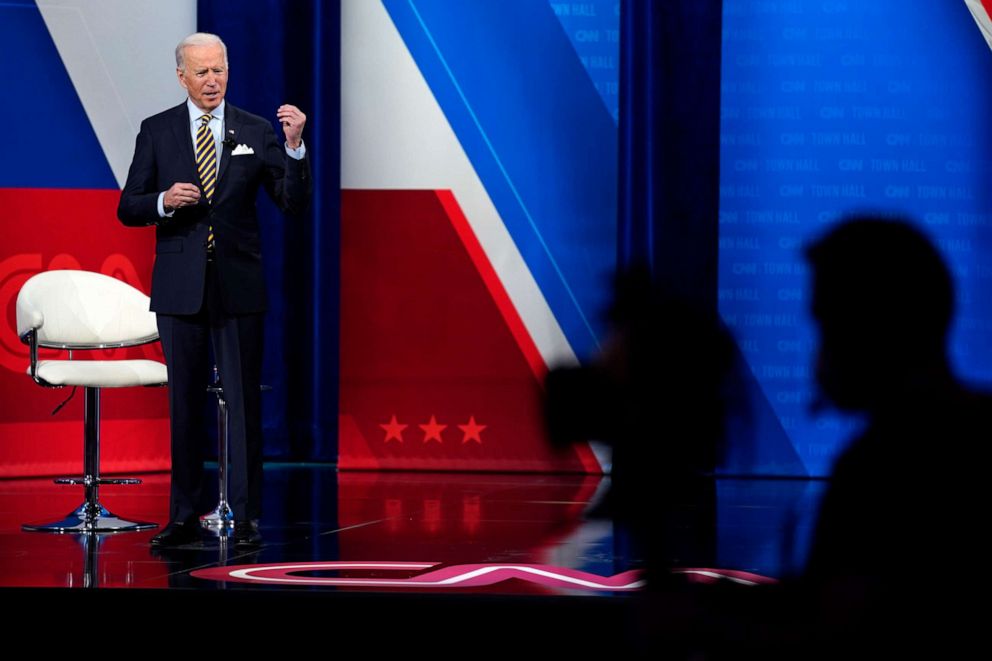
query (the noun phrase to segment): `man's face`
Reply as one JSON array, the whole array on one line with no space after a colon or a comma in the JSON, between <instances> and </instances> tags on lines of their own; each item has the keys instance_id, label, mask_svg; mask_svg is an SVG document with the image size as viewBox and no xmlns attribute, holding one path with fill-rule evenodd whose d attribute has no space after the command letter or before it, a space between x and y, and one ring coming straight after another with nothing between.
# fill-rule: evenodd
<instances>
[{"instance_id":1,"label":"man's face","mask_svg":"<svg viewBox=\"0 0 992 661\"><path fill-rule=\"evenodd\" d=\"M227 67L224 60L224 53L221 45L214 44L202 46L186 46L184 52L185 69L177 71L180 84L188 93L190 99L198 108L206 112L211 112L219 106L225 96L228 74Z\"/></svg>"},{"instance_id":2,"label":"man's face","mask_svg":"<svg viewBox=\"0 0 992 661\"><path fill-rule=\"evenodd\" d=\"M818 338L815 372L818 385L823 396L839 409L846 411L869 411L878 405L894 387L898 374L892 367L896 350L892 338L896 331L884 328L873 313L865 308L857 293L845 288L847 283L832 282L822 277L814 277L812 300L812 313L817 326Z\"/></svg>"}]
</instances>

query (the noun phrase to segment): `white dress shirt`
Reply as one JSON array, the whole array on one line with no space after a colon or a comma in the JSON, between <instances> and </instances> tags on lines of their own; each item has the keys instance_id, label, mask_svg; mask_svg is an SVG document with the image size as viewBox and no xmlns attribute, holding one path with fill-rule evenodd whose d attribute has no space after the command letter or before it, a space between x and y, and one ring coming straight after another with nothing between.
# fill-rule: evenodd
<instances>
[{"instance_id":1,"label":"white dress shirt","mask_svg":"<svg viewBox=\"0 0 992 661\"><path fill-rule=\"evenodd\" d=\"M187 107L190 119L190 134L195 153L196 137L201 123L201 117L205 114L211 115L208 127L213 135L216 149L218 168L222 154L224 129L224 111L226 101L222 100L219 106L209 114L198 108L191 100L187 98ZM300 146L295 149L290 148L286 142L285 147L287 155L296 160L304 158L306 151L302 139ZM159 194L157 202L157 209L159 217L171 217L175 211L166 212L164 202L164 191Z\"/></svg>"}]
</instances>

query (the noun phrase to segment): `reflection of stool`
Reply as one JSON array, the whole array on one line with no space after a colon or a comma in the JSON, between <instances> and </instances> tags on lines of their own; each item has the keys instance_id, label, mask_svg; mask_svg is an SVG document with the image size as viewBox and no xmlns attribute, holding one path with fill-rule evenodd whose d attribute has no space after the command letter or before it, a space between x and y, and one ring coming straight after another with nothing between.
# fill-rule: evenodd
<instances>
[{"instance_id":1,"label":"reflection of stool","mask_svg":"<svg viewBox=\"0 0 992 661\"><path fill-rule=\"evenodd\" d=\"M150 360L72 360L72 350L92 350L138 346L158 339L155 315L149 311L149 297L123 282L99 273L66 270L44 272L30 278L20 290L16 305L18 335L29 346L30 356L29 374L38 385L51 388L84 387L84 464L82 476L54 480L59 484L84 485L86 501L64 519L50 523L23 525L25 531L68 533L97 533L120 532L154 528L156 524L122 519L107 510L99 503L99 486L103 484L140 484L141 480L130 478L104 478L100 476L100 391L107 387L162 386L168 381L165 364ZM38 360L38 348L53 348L69 350L69 360Z\"/></svg>"},{"instance_id":2,"label":"reflection of stool","mask_svg":"<svg viewBox=\"0 0 992 661\"><path fill-rule=\"evenodd\" d=\"M100 573L99 568L100 547L106 538L93 533L78 534L75 539L82 547L84 555L81 588L99 588ZM75 573L67 568L65 587L76 587ZM130 585L130 581L125 584Z\"/></svg>"},{"instance_id":3,"label":"reflection of stool","mask_svg":"<svg viewBox=\"0 0 992 661\"><path fill-rule=\"evenodd\" d=\"M215 365L214 370L214 383L207 387L207 391L216 394L218 406L217 412L218 432L218 469L219 497L217 506L211 512L200 517L201 524L205 527L225 530L234 526L234 514L228 502L228 481L227 476L229 456L228 409L218 371ZM261 391L271 390L271 386L261 385Z\"/></svg>"}]
</instances>

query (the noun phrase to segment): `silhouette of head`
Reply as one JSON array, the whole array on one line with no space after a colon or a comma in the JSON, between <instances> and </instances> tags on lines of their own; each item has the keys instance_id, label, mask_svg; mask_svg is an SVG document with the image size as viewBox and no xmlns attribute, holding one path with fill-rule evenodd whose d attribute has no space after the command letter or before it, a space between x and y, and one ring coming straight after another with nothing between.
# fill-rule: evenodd
<instances>
[{"instance_id":1,"label":"silhouette of head","mask_svg":"<svg viewBox=\"0 0 992 661\"><path fill-rule=\"evenodd\" d=\"M871 411L902 400L913 393L930 389L947 378L946 340L954 305L952 277L936 249L922 233L905 221L868 217L854 217L839 224L806 251L813 274L812 313L820 330L817 378L823 394L834 404L844 410Z\"/></svg>"}]
</instances>

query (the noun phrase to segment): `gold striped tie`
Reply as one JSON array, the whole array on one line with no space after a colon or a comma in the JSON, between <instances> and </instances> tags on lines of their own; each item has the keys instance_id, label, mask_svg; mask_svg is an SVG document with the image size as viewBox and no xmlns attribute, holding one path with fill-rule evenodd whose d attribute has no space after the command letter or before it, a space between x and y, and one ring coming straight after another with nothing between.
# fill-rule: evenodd
<instances>
[{"instance_id":1,"label":"gold striped tie","mask_svg":"<svg viewBox=\"0 0 992 661\"><path fill-rule=\"evenodd\" d=\"M203 192L209 204L211 202L216 184L217 166L216 147L213 135L209 128L209 123L213 117L208 114L200 116L201 123L197 131L195 157L199 176ZM207 242L210 249L214 247L214 232L211 224L208 229Z\"/></svg>"}]
</instances>

